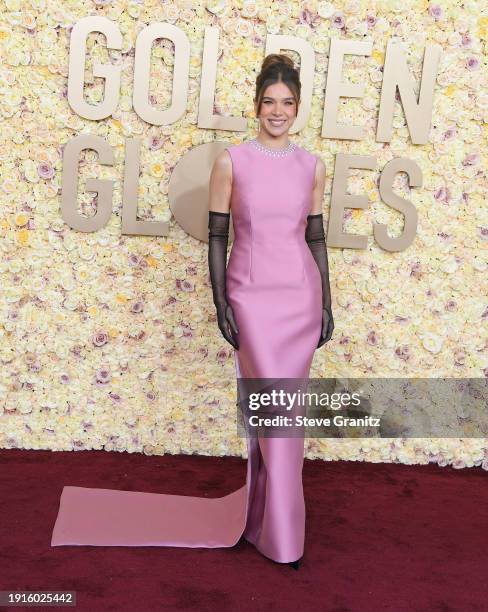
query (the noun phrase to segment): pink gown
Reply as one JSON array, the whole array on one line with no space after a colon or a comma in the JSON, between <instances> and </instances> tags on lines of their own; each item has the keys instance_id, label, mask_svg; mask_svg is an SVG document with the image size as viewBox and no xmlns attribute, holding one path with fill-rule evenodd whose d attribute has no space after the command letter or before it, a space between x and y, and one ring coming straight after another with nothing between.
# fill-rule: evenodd
<instances>
[{"instance_id":1,"label":"pink gown","mask_svg":"<svg viewBox=\"0 0 488 612\"><path fill-rule=\"evenodd\" d=\"M305 240L306 217L310 212L316 157L298 145L276 157L248 140L240 144L226 147L232 159L233 179L231 210L235 236L227 267L227 297L233 309L239 332L239 350L234 352L236 378L307 378L321 331L322 305L320 273ZM305 507L302 482L304 437L259 438L247 436L248 459L246 483L232 493L220 498L211 498L71 486L64 486L50 545L217 547L232 547L242 536L267 558L284 563L294 561L303 556L305 532Z\"/></svg>"}]
</instances>

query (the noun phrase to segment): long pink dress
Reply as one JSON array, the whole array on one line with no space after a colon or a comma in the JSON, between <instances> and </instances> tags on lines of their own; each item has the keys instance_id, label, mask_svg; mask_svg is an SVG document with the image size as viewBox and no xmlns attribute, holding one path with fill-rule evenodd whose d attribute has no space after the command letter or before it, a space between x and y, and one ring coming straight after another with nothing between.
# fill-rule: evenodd
<instances>
[{"instance_id":1,"label":"long pink dress","mask_svg":"<svg viewBox=\"0 0 488 612\"><path fill-rule=\"evenodd\" d=\"M271 154L250 139L240 144L226 147L232 159L233 177L231 208L235 236L227 268L227 297L232 307L239 330L239 350L234 352L236 378L307 378L321 331L322 306L320 273L305 240L306 217L310 212L316 157L297 145L279 155ZM70 486L63 487L51 545L226 547L235 545L242 535L264 555L277 562L295 561L303 555L305 531L305 507L302 482L304 437L247 438L248 461L246 484L224 497L212 499L177 495Z\"/></svg>"}]
</instances>

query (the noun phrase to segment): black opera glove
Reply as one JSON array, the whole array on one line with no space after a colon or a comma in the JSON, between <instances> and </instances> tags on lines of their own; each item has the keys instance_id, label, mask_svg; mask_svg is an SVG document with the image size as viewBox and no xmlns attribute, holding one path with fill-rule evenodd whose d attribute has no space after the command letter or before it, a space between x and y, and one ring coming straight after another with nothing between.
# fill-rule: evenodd
<instances>
[{"instance_id":1,"label":"black opera glove","mask_svg":"<svg viewBox=\"0 0 488 612\"><path fill-rule=\"evenodd\" d=\"M237 335L238 329L234 317L233 310L227 300L226 291L226 272L227 250L229 230L230 213L225 213L214 211L209 211L209 216L208 227L209 231L208 238L208 263L213 295L213 299L217 312L218 326L223 336L235 349L239 348L238 342L233 337L231 332Z\"/></svg>"},{"instance_id":2,"label":"black opera glove","mask_svg":"<svg viewBox=\"0 0 488 612\"><path fill-rule=\"evenodd\" d=\"M308 215L305 236L306 241L316 262L320 272L322 281L322 327L320 339L316 348L320 348L324 344L330 340L334 327L334 323L331 305L331 296L328 271L328 261L323 222L323 214Z\"/></svg>"}]
</instances>

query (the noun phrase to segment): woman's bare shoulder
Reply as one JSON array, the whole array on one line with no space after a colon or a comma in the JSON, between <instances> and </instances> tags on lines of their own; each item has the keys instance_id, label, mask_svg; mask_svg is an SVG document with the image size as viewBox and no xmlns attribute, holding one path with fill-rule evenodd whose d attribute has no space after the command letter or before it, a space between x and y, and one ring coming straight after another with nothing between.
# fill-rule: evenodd
<instances>
[{"instance_id":1,"label":"woman's bare shoulder","mask_svg":"<svg viewBox=\"0 0 488 612\"><path fill-rule=\"evenodd\" d=\"M220 151L214 161L213 165L213 169L220 174L232 174L232 160L231 155L227 148Z\"/></svg>"}]
</instances>

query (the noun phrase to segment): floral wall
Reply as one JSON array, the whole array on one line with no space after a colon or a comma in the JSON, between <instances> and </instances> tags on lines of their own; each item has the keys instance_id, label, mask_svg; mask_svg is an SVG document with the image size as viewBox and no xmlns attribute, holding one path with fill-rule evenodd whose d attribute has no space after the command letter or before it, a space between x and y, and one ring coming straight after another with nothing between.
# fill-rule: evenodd
<instances>
[{"instance_id":1,"label":"floral wall","mask_svg":"<svg viewBox=\"0 0 488 612\"><path fill-rule=\"evenodd\" d=\"M376 155L378 171L352 173L348 192L369 195L368 210L348 210L343 231L369 235L367 250L329 248L329 257L335 326L334 339L315 353L311 377L488 377L486 274L487 270L486 146L488 97L486 64L488 13L481 2L405 0L314 2L273 1L191 2L76 0L0 0L0 281L0 447L57 450L100 449L154 454L181 453L246 456L246 445L235 428L235 371L232 350L217 328L207 266L207 245L186 234L173 219L167 202L170 173L182 155L196 145L216 140L237 143L257 135L252 100L268 33L292 35L307 40L315 51L316 62L312 110L306 128L292 137L297 143L322 157L328 169L323 215L327 218L336 152ZM157 20L181 27L192 43L188 111L174 125L157 127L140 120L132 108L134 45L139 30ZM401 104L396 105L392 142L385 144L374 141L385 47L391 37L404 41L413 78L419 81L425 44L436 43L442 47L428 144L412 145ZM307 439L306 457L327 460L337 459L488 467L488 440L467 437L462 439ZM104 35L94 33L88 38L85 96L93 105L103 99L104 80L90 74L94 62L122 64L121 102L112 117L99 121L84 120L70 109L67 100L69 38L73 24L86 15L102 15L116 22L123 35L123 51L106 51ZM114 148L117 163L112 167L100 166L93 150L81 155L79 209L92 215L97 203L93 193L83 193L84 181L92 176L114 180L114 211L106 228L93 233L75 232L62 221L60 207L63 144L81 132L101 136ZM345 63L344 79L365 84L365 96L343 104L338 122L365 125L366 138L358 143L320 137L329 45L331 37L373 41L373 54L367 58L350 56ZM401 233L404 217L380 201L376 178L387 161L399 155L414 159L423 172L423 186L409 190L401 174L395 181L398 194L406 193L419 212L419 225L414 243L402 252L390 253L379 248L372 235L372 221L387 223L391 234ZM197 116L204 28L210 24L220 30L215 113L248 117L247 133L197 128ZM168 237L134 236L121 234L121 191L126 137L142 137L138 218L169 221ZM151 103L164 108L171 99L172 43L160 39L154 45L151 63Z\"/></svg>"}]
</instances>

